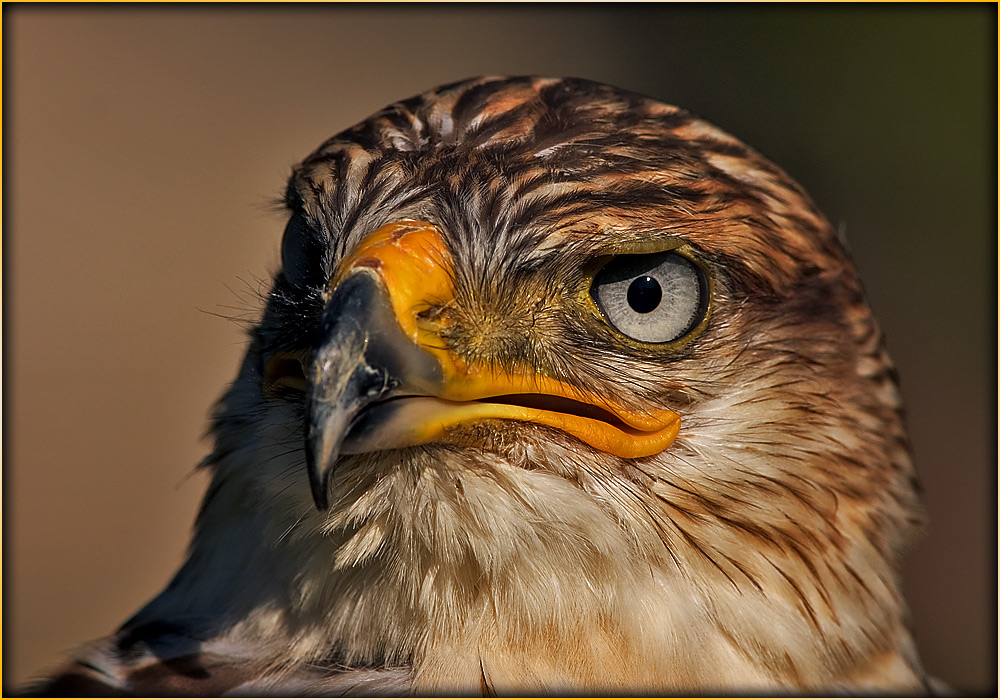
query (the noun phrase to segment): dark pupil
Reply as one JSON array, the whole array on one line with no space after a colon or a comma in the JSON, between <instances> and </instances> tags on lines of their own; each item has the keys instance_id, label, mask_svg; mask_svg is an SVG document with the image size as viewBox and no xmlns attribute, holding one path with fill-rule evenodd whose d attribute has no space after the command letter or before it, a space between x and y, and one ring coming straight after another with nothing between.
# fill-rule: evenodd
<instances>
[{"instance_id":1,"label":"dark pupil","mask_svg":"<svg viewBox=\"0 0 1000 700\"><path fill-rule=\"evenodd\" d=\"M641 276L634 279L627 290L627 300L631 308L638 313L648 313L656 309L662 298L662 290L659 283L653 278L649 276Z\"/></svg>"}]
</instances>

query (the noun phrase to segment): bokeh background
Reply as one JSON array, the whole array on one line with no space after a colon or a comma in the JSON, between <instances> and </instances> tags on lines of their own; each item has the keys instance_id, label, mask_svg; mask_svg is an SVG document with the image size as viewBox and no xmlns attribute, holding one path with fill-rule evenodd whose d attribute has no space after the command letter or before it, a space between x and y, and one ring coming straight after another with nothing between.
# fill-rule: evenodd
<instances>
[{"instance_id":1,"label":"bokeh background","mask_svg":"<svg viewBox=\"0 0 1000 700\"><path fill-rule=\"evenodd\" d=\"M699 113L771 157L804 184L835 224L844 227L900 370L929 519L929 531L909 557L905 574L919 646L929 670L960 690L993 695L996 685L994 364L996 6L477 6L134 7L4 6L3 11L4 144L4 370L4 685L8 690L55 662L78 642L108 633L162 586L179 563L206 478L193 468L208 448L202 437L211 404L234 373L245 344L241 325L224 317L253 317L268 276L277 268L282 221L271 205L294 163L331 135L391 102L441 83L479 74L575 75L634 89Z\"/></svg>"}]
</instances>

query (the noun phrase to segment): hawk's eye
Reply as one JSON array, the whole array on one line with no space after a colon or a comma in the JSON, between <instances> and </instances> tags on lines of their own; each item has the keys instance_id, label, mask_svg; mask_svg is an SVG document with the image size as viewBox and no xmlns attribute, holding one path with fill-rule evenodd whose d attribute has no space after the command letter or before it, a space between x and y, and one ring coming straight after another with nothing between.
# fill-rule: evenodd
<instances>
[{"instance_id":1,"label":"hawk's eye","mask_svg":"<svg viewBox=\"0 0 1000 700\"><path fill-rule=\"evenodd\" d=\"M281 253L283 270L287 279L297 285L316 284L322 279L324 243L322 236L310 226L302 214L296 213L290 219L283 234Z\"/></svg>"},{"instance_id":2,"label":"hawk's eye","mask_svg":"<svg viewBox=\"0 0 1000 700\"><path fill-rule=\"evenodd\" d=\"M636 340L648 343L664 343L676 340L684 336L701 322L707 307L708 287L702 270L687 258L673 251L650 254L616 256L601 268L594 278L591 288L591 295L606 320L620 332Z\"/></svg>"}]
</instances>

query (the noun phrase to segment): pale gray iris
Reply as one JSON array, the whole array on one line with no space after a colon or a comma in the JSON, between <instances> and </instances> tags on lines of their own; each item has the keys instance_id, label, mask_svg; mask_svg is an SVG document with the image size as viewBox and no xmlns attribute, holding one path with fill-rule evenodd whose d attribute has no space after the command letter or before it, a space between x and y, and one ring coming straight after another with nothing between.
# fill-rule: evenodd
<instances>
[{"instance_id":1,"label":"pale gray iris","mask_svg":"<svg viewBox=\"0 0 1000 700\"><path fill-rule=\"evenodd\" d=\"M591 294L607 321L622 333L636 340L651 343L663 343L679 339L698 323L704 307L703 288L700 271L690 260L672 250L654 254L618 256L603 267L594 278Z\"/></svg>"}]
</instances>

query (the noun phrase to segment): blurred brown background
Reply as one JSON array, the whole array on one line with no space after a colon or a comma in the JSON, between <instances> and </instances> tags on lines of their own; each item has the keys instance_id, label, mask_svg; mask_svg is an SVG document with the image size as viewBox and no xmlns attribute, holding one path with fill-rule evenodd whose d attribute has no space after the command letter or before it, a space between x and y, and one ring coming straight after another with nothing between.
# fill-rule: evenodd
<instances>
[{"instance_id":1,"label":"blurred brown background","mask_svg":"<svg viewBox=\"0 0 1000 700\"><path fill-rule=\"evenodd\" d=\"M806 186L835 224L844 226L901 373L930 522L929 532L909 558L906 579L919 644L928 669L959 689L993 694L996 682L995 483L993 342L995 6L541 7L512 6L86 7L4 6L5 343L4 597L5 687L23 682L82 640L107 634L161 587L180 561L205 478L192 470L207 448L201 437L212 402L234 374L245 343L239 326L218 317L256 309L255 294L277 265L282 220L269 208L292 164L328 137L388 103L442 83L482 73L572 75L618 84L694 110L768 155Z\"/></svg>"}]
</instances>

